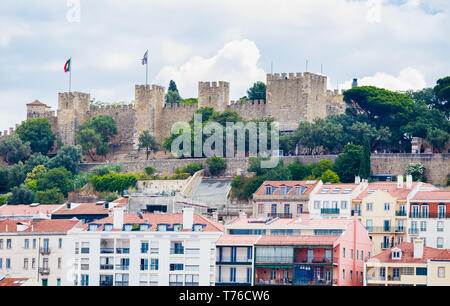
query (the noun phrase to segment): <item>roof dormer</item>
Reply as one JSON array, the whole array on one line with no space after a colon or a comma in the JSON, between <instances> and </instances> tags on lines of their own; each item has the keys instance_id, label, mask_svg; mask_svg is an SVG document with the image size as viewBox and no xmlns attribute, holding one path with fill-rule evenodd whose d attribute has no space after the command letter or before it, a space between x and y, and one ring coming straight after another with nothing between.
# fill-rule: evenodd
<instances>
[{"instance_id":1,"label":"roof dormer","mask_svg":"<svg viewBox=\"0 0 450 306\"><path fill-rule=\"evenodd\" d=\"M402 256L402 250L399 248L393 248L391 252L391 256L393 260L401 260Z\"/></svg>"}]
</instances>

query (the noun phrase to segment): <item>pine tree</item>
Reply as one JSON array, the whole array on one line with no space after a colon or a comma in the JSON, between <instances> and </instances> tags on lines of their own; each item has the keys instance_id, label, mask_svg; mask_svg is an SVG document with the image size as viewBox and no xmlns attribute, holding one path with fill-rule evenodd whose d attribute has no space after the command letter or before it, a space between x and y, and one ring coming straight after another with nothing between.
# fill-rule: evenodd
<instances>
[{"instance_id":1,"label":"pine tree","mask_svg":"<svg viewBox=\"0 0 450 306\"><path fill-rule=\"evenodd\" d=\"M371 169L371 164L370 159L371 155L370 148L370 142L368 137L364 137L364 142L362 156L360 160L360 167L359 174L361 178L367 179L370 177Z\"/></svg>"}]
</instances>

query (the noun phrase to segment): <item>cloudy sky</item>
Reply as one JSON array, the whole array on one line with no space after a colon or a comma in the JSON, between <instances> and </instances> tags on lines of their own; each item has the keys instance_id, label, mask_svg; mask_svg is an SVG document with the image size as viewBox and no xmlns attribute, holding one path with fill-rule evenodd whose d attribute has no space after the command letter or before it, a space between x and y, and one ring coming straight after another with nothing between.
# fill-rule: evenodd
<instances>
[{"instance_id":1,"label":"cloudy sky","mask_svg":"<svg viewBox=\"0 0 450 306\"><path fill-rule=\"evenodd\" d=\"M433 86L438 78L450 75L449 0L188 0L0 0L0 131L26 119L26 104L37 99L55 108L57 104L57 92L68 91L68 75L63 72L64 62L72 56L72 90L90 93L92 97L105 102L130 101L134 99L134 85L145 83L145 70L140 61L145 51L149 48L149 81L167 87L170 79L175 80L183 98L197 97L198 81L231 81L231 99L238 99L246 94L246 89L256 81L265 81L265 74L270 72L273 61L273 72L302 72L308 59L308 71L319 73L323 64L323 73L329 77L329 88L347 88L356 76L364 86L369 84L394 90L420 89Z\"/></svg>"}]
</instances>

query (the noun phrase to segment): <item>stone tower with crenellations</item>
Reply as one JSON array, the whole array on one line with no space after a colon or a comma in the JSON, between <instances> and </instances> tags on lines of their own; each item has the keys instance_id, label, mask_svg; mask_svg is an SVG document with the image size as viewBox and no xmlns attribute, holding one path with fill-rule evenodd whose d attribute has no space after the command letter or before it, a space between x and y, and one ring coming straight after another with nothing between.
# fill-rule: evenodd
<instances>
[{"instance_id":1,"label":"stone tower with crenellations","mask_svg":"<svg viewBox=\"0 0 450 306\"><path fill-rule=\"evenodd\" d=\"M214 82L198 82L198 104L165 103L166 90L163 86L153 85L135 85L135 104L116 106L91 106L90 94L77 92L59 94L57 116L47 105L36 101L27 105L27 118L44 117L48 118L57 134L65 145L71 145L76 144L75 134L80 124L90 118L100 115L109 115L115 119L118 129L118 135L111 141L115 152L128 152L137 149L138 137L144 130L148 130L161 142L165 136L169 136L173 124L177 122L189 122L196 111L202 107L211 107L218 111L233 110L246 120L273 117L280 125L281 131L287 132L294 131L301 121L312 121L316 118L323 118L331 114L339 114L344 112L346 107L341 92L327 90L327 76L306 72L297 73L267 74L266 100L230 101L230 83L224 81Z\"/></svg>"}]
</instances>

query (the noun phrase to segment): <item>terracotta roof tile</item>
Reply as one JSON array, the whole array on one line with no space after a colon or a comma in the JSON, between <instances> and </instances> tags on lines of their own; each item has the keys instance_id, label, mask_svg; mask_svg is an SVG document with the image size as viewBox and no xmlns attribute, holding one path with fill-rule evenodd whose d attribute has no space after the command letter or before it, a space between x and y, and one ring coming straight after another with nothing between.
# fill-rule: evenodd
<instances>
[{"instance_id":1,"label":"terracotta roof tile","mask_svg":"<svg viewBox=\"0 0 450 306\"><path fill-rule=\"evenodd\" d=\"M408 263L426 263L428 259L437 260L450 260L450 250L446 249L440 249L428 247L424 246L423 254L422 258L414 258L414 247L413 243L408 242L404 242L390 249L383 251L375 256L368 260L368 262L380 262L387 263L391 262ZM396 248L402 249L402 254L401 259L392 259L392 249Z\"/></svg>"},{"instance_id":2,"label":"terracotta roof tile","mask_svg":"<svg viewBox=\"0 0 450 306\"><path fill-rule=\"evenodd\" d=\"M255 235L222 235L218 241L217 241L216 245L224 246L235 245L253 245L259 240L261 236Z\"/></svg>"},{"instance_id":3,"label":"terracotta roof tile","mask_svg":"<svg viewBox=\"0 0 450 306\"><path fill-rule=\"evenodd\" d=\"M77 220L53 220L49 219L36 221L22 221L7 219L4 220L0 220L0 232L17 232L17 225L21 224L27 227L23 232L66 232L81 223Z\"/></svg>"},{"instance_id":4,"label":"terracotta roof tile","mask_svg":"<svg viewBox=\"0 0 450 306\"><path fill-rule=\"evenodd\" d=\"M65 205L56 204L58 205L41 205L34 207L27 205L4 205L0 207L0 218L3 216L34 216L40 214L51 214L58 209Z\"/></svg>"},{"instance_id":5,"label":"terracotta roof tile","mask_svg":"<svg viewBox=\"0 0 450 306\"><path fill-rule=\"evenodd\" d=\"M307 190L303 193L300 195L305 195L310 193L319 182L320 181L312 180L310 181L265 181L255 193L255 194L260 195L264 195L265 193L265 187L267 186L271 186L279 188L281 186L293 187L298 186L303 186L307 188ZM294 188L292 188L287 195L294 195ZM279 189L272 194L270 195L278 195L279 193Z\"/></svg>"},{"instance_id":6,"label":"terracotta roof tile","mask_svg":"<svg viewBox=\"0 0 450 306\"><path fill-rule=\"evenodd\" d=\"M28 280L30 278L2 278L4 279L0 279L0 286L22 286L22 283Z\"/></svg>"},{"instance_id":7,"label":"terracotta roof tile","mask_svg":"<svg viewBox=\"0 0 450 306\"><path fill-rule=\"evenodd\" d=\"M256 245L333 245L339 238L339 236L280 236L272 236L266 235L261 237L256 243Z\"/></svg>"},{"instance_id":8,"label":"terracotta roof tile","mask_svg":"<svg viewBox=\"0 0 450 306\"><path fill-rule=\"evenodd\" d=\"M412 199L411 201L431 201L446 202L450 202L450 191L420 191L416 193L416 194Z\"/></svg>"}]
</instances>

